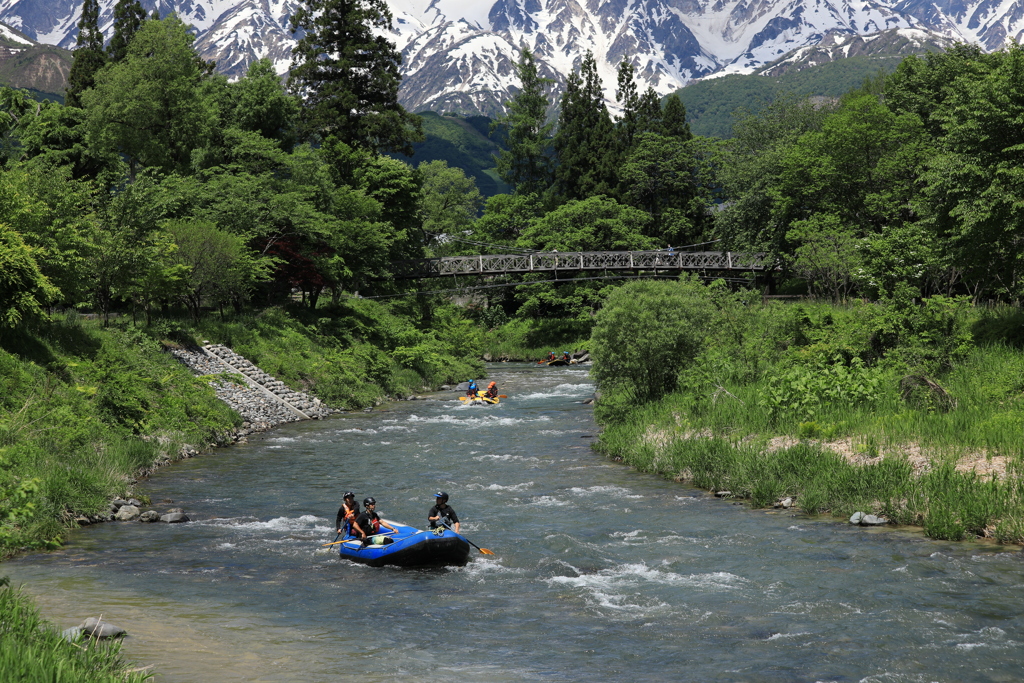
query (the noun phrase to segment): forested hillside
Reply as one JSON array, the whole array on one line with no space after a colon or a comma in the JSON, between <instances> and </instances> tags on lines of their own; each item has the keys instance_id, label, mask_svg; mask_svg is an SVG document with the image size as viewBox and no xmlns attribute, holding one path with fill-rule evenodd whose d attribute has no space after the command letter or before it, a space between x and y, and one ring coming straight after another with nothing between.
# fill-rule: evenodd
<instances>
[{"instance_id":1,"label":"forested hillside","mask_svg":"<svg viewBox=\"0 0 1024 683\"><path fill-rule=\"evenodd\" d=\"M802 98L836 99L861 86L866 80L894 71L902 57L850 57L831 62L784 73L778 76L767 76L759 73L744 75L729 75L693 83L679 90L678 94L686 108L692 131L695 135L710 137L727 138L732 136L734 126L743 113L758 114L770 103L783 96L794 96Z\"/></svg>"}]
</instances>

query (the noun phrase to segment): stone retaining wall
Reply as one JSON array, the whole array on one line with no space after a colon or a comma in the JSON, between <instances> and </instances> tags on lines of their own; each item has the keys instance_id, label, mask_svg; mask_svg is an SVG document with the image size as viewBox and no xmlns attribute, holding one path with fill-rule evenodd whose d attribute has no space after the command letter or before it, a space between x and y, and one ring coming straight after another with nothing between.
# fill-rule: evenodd
<instances>
[{"instance_id":1,"label":"stone retaining wall","mask_svg":"<svg viewBox=\"0 0 1024 683\"><path fill-rule=\"evenodd\" d=\"M219 379L209 381L218 397L238 412L246 422L242 428L244 434L269 429L279 424L306 419L318 419L339 411L329 408L318 399L302 392L295 391L226 346L220 345L207 345L200 348L171 350L172 354L199 376L226 373L238 374L245 377L245 384Z\"/></svg>"}]
</instances>

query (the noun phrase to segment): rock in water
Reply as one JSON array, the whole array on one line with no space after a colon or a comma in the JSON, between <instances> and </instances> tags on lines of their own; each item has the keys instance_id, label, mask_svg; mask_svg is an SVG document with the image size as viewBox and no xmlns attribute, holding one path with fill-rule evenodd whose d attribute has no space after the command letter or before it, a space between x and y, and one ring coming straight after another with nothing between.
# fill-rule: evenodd
<instances>
[{"instance_id":1,"label":"rock in water","mask_svg":"<svg viewBox=\"0 0 1024 683\"><path fill-rule=\"evenodd\" d=\"M161 516L159 521L167 523L181 523L190 521L189 517L182 512L173 512Z\"/></svg>"},{"instance_id":2,"label":"rock in water","mask_svg":"<svg viewBox=\"0 0 1024 683\"><path fill-rule=\"evenodd\" d=\"M69 628L61 632L62 638L69 642L75 642L79 639L81 635L83 630L81 626Z\"/></svg>"},{"instance_id":3,"label":"rock in water","mask_svg":"<svg viewBox=\"0 0 1024 683\"><path fill-rule=\"evenodd\" d=\"M93 617L85 620L79 628L86 634L92 637L99 638L112 638L122 636L126 634L125 630L115 625Z\"/></svg>"},{"instance_id":4,"label":"rock in water","mask_svg":"<svg viewBox=\"0 0 1024 683\"><path fill-rule=\"evenodd\" d=\"M849 519L849 523L855 525L859 525L864 516L865 516L863 512L858 511L853 514Z\"/></svg>"},{"instance_id":5,"label":"rock in water","mask_svg":"<svg viewBox=\"0 0 1024 683\"><path fill-rule=\"evenodd\" d=\"M871 526L875 526L884 525L888 524L888 520L882 517L877 516L868 514L869 515L864 515L860 521L861 525Z\"/></svg>"},{"instance_id":6,"label":"rock in water","mask_svg":"<svg viewBox=\"0 0 1024 683\"><path fill-rule=\"evenodd\" d=\"M147 523L159 521L160 517L159 513L153 510L148 510L140 515L139 520L141 522L147 522Z\"/></svg>"},{"instance_id":7,"label":"rock in water","mask_svg":"<svg viewBox=\"0 0 1024 683\"><path fill-rule=\"evenodd\" d=\"M136 519L140 516L140 512L139 508L133 505L127 505L127 504L120 507L115 515L115 519L119 521L130 521Z\"/></svg>"}]
</instances>

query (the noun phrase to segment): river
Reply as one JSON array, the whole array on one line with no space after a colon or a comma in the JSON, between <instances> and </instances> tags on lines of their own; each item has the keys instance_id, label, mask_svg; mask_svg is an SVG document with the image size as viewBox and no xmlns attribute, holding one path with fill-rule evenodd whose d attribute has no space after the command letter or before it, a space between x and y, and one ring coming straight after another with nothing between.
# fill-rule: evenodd
<instances>
[{"instance_id":1,"label":"river","mask_svg":"<svg viewBox=\"0 0 1024 683\"><path fill-rule=\"evenodd\" d=\"M322 421L290 424L239 445L164 468L138 488L161 509L181 505L195 521L187 524L102 524L75 531L63 550L20 557L0 569L34 595L45 615L63 629L98 614L130 631L124 650L135 662L154 665L158 682L471 681L852 681L1021 681L1024 677L1024 567L1020 551L979 543L937 543L911 531L858 529L834 520L752 510L608 461L589 448L597 433L590 406L581 403L594 389L584 369L506 364L489 368L507 398L497 407L464 407L449 393ZM333 519L345 489L376 497L383 517L421 525L438 489L447 490L468 538L496 555L478 554L463 568L425 570L373 569L343 561L319 544L333 540Z\"/></svg>"}]
</instances>

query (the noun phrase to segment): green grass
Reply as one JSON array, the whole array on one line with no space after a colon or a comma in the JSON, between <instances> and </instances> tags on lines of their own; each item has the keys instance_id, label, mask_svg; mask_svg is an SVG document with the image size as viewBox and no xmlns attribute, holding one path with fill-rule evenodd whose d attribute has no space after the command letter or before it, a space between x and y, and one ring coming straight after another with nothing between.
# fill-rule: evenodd
<instances>
[{"instance_id":1,"label":"green grass","mask_svg":"<svg viewBox=\"0 0 1024 683\"><path fill-rule=\"evenodd\" d=\"M90 640L86 638L74 643L66 641L55 627L41 619L36 609L28 597L7 585L4 578L0 587L0 680L28 683L141 683L151 678L152 674L132 670L120 655L120 643Z\"/></svg>"}]
</instances>

